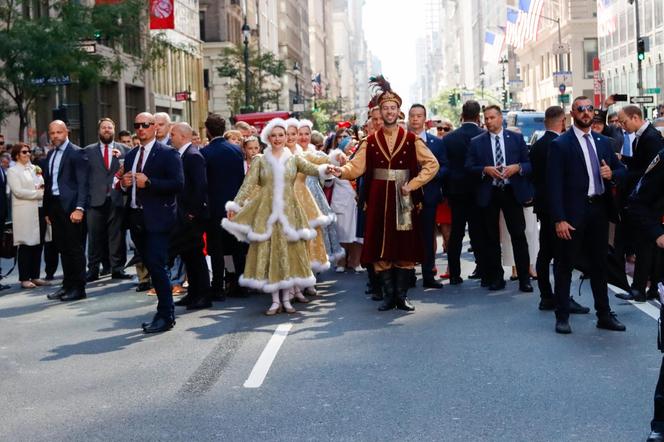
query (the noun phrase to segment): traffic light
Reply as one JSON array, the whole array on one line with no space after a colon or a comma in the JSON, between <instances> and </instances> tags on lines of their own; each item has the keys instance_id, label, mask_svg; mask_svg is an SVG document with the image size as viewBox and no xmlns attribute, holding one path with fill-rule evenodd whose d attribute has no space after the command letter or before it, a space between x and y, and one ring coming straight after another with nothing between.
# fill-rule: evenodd
<instances>
[{"instance_id":1,"label":"traffic light","mask_svg":"<svg viewBox=\"0 0 664 442\"><path fill-rule=\"evenodd\" d=\"M97 30L94 33L94 40L98 43L100 43L102 39L102 35L101 31Z\"/></svg>"},{"instance_id":2,"label":"traffic light","mask_svg":"<svg viewBox=\"0 0 664 442\"><path fill-rule=\"evenodd\" d=\"M645 42L644 38L639 38L637 41L637 56L639 61L644 61L645 59L645 54L646 50L645 46Z\"/></svg>"},{"instance_id":3,"label":"traffic light","mask_svg":"<svg viewBox=\"0 0 664 442\"><path fill-rule=\"evenodd\" d=\"M508 101L508 92L505 90L503 90L502 93L502 101L505 105Z\"/></svg>"},{"instance_id":4,"label":"traffic light","mask_svg":"<svg viewBox=\"0 0 664 442\"><path fill-rule=\"evenodd\" d=\"M450 93L448 97L448 103L452 106L456 106L456 94L454 93Z\"/></svg>"}]
</instances>

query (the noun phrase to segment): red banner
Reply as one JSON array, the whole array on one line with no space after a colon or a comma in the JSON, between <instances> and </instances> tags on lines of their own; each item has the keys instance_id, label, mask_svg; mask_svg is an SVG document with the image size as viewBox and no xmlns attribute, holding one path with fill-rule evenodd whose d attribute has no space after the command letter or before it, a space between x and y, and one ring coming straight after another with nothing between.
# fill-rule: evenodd
<instances>
[{"instance_id":1,"label":"red banner","mask_svg":"<svg viewBox=\"0 0 664 442\"><path fill-rule=\"evenodd\" d=\"M597 108L601 108L602 102L602 83L600 67L600 61L598 57L593 58L593 69L594 91L594 106Z\"/></svg>"},{"instance_id":2,"label":"red banner","mask_svg":"<svg viewBox=\"0 0 664 442\"><path fill-rule=\"evenodd\" d=\"M150 29L155 30L174 29L174 0L150 0Z\"/></svg>"}]
</instances>

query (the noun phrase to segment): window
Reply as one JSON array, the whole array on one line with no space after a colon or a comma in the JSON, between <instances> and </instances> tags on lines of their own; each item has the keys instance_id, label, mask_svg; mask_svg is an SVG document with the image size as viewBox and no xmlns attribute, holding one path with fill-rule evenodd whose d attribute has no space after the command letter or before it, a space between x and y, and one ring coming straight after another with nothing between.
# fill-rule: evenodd
<instances>
[{"instance_id":1,"label":"window","mask_svg":"<svg viewBox=\"0 0 664 442\"><path fill-rule=\"evenodd\" d=\"M584 78L588 79L593 77L593 62L594 58L598 56L597 40L595 37L590 39L584 39L583 43L584 59Z\"/></svg>"},{"instance_id":2,"label":"window","mask_svg":"<svg viewBox=\"0 0 664 442\"><path fill-rule=\"evenodd\" d=\"M205 11L199 11L199 19L200 37L201 41L207 41L206 39L205 26L206 22L205 21Z\"/></svg>"}]
</instances>

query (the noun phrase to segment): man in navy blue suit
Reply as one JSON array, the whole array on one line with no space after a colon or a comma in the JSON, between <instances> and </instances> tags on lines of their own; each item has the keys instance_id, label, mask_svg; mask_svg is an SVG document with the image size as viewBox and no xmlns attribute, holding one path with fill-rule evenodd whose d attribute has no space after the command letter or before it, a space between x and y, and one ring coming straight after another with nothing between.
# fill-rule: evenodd
<instances>
[{"instance_id":1,"label":"man in navy blue suit","mask_svg":"<svg viewBox=\"0 0 664 442\"><path fill-rule=\"evenodd\" d=\"M571 112L574 123L572 127L552 142L547 165L547 188L549 211L557 236L554 253L555 259L554 271L556 310L556 333L570 334L569 316L571 276L575 263L584 251L587 255L588 267L587 274L590 278L597 317L597 327L617 331L624 331L625 327L611 310L609 305L607 283L608 249L608 225L610 219L617 219L617 211L612 196L613 180L624 177L626 170L613 151L607 138L591 131L594 108L587 97L580 96L574 100Z\"/></svg>"},{"instance_id":2,"label":"man in navy blue suit","mask_svg":"<svg viewBox=\"0 0 664 442\"><path fill-rule=\"evenodd\" d=\"M210 142L201 152L206 161L207 168L209 204L210 208L210 221L206 230L208 251L212 262L212 291L215 299L223 299L224 293L230 295L243 295L245 290L238 285L239 276L244 270L246 254L246 248L235 239L235 237L221 228L221 221L226 215L225 203L234 199L244 179L244 160L242 152L239 147L228 142L223 137L226 125L224 118L217 114L211 114L206 118L205 126ZM230 272L224 277L224 255L230 255L233 259L234 272Z\"/></svg>"},{"instance_id":3,"label":"man in navy blue suit","mask_svg":"<svg viewBox=\"0 0 664 442\"><path fill-rule=\"evenodd\" d=\"M85 272L84 231L83 221L85 211L88 205L88 171L87 156L83 150L69 141L67 125L62 121L56 120L49 125L49 138L54 147L49 153L46 160L44 203L44 212L53 229L53 239L62 258L63 284L61 289L47 296L51 300L71 301L85 298Z\"/></svg>"},{"instance_id":4,"label":"man in navy blue suit","mask_svg":"<svg viewBox=\"0 0 664 442\"><path fill-rule=\"evenodd\" d=\"M519 289L523 292L533 292L530 282L528 245L525 234L524 204L531 203L533 198L533 189L527 177L531 172L528 150L522 135L503 129L501 108L493 105L484 108L484 120L488 131L472 139L465 167L479 182L476 191L476 201L480 209L485 240L480 246L480 253L484 276L489 284L489 290L500 290L505 287L504 274L502 265L499 226L499 214L502 209L507 228L511 237L517 272L519 279Z\"/></svg>"},{"instance_id":5,"label":"man in navy blue suit","mask_svg":"<svg viewBox=\"0 0 664 442\"><path fill-rule=\"evenodd\" d=\"M136 116L134 126L141 144L126 155L124 166L125 170L121 183L123 189L128 195L130 229L135 243L151 276L158 299L157 312L152 321L143 323L144 333L155 333L169 330L175 325L174 306L167 267L170 232L175 228L177 216L176 195L183 190L184 182L182 164L177 151L156 141L155 136L156 132L154 115L144 112Z\"/></svg>"},{"instance_id":6,"label":"man in navy blue suit","mask_svg":"<svg viewBox=\"0 0 664 442\"><path fill-rule=\"evenodd\" d=\"M439 171L434 178L423 187L423 192L424 196L423 201L422 222L424 253L424 260L421 265L423 278L423 287L430 288L442 289L443 284L435 279L435 219L437 206L442 200L442 189L441 180L442 174L439 168ZM409 110L408 119L409 129L421 138L432 152L440 164L442 149L442 140L427 132L425 128L426 122L426 108L421 104L413 104Z\"/></svg>"},{"instance_id":7,"label":"man in navy blue suit","mask_svg":"<svg viewBox=\"0 0 664 442\"><path fill-rule=\"evenodd\" d=\"M461 126L443 138L440 163L443 180L443 194L447 197L452 217L452 224L447 253L451 285L462 284L460 260L463 240L465 235L467 223L471 245L476 255L477 273L481 275L481 265L477 251L481 248L478 241L481 230L477 228L480 222L474 196L475 182L465 169L465 164L471 140L485 131L479 127L481 107L477 101L469 100L462 107Z\"/></svg>"},{"instance_id":8,"label":"man in navy blue suit","mask_svg":"<svg viewBox=\"0 0 664 442\"><path fill-rule=\"evenodd\" d=\"M188 294L174 304L178 306L186 306L188 310L201 309L211 307L209 274L203 251L203 231L209 215L208 207L207 182L207 174L205 160L196 146L192 144L193 131L190 125L182 122L173 124L170 134L171 145L177 150L181 158L184 172L184 190L177 195L178 217L177 227L171 235L171 256L179 253L186 268L189 283Z\"/></svg>"}]
</instances>

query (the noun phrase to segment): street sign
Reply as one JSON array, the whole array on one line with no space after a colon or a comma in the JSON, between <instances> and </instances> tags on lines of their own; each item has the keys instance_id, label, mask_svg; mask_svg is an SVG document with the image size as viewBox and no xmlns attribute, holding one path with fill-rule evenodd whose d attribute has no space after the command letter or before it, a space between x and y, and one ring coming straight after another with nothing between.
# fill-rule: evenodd
<instances>
[{"instance_id":1,"label":"street sign","mask_svg":"<svg viewBox=\"0 0 664 442\"><path fill-rule=\"evenodd\" d=\"M91 40L86 40L78 43L78 48L87 53L96 53L96 42Z\"/></svg>"},{"instance_id":2,"label":"street sign","mask_svg":"<svg viewBox=\"0 0 664 442\"><path fill-rule=\"evenodd\" d=\"M554 42L552 49L552 53L555 55L560 55L567 54L571 52L569 43L560 43L556 42L555 44Z\"/></svg>"},{"instance_id":3,"label":"street sign","mask_svg":"<svg viewBox=\"0 0 664 442\"><path fill-rule=\"evenodd\" d=\"M653 88L649 88L644 91L647 94L659 94L661 93L661 89L660 87L657 87Z\"/></svg>"},{"instance_id":4,"label":"street sign","mask_svg":"<svg viewBox=\"0 0 664 442\"><path fill-rule=\"evenodd\" d=\"M553 79L554 87L559 87L560 84L564 84L568 87L573 86L572 72L568 71L559 71L553 73Z\"/></svg>"},{"instance_id":5,"label":"street sign","mask_svg":"<svg viewBox=\"0 0 664 442\"><path fill-rule=\"evenodd\" d=\"M652 96L634 96L630 97L630 103L633 104L650 104L654 103L654 97Z\"/></svg>"},{"instance_id":6,"label":"street sign","mask_svg":"<svg viewBox=\"0 0 664 442\"><path fill-rule=\"evenodd\" d=\"M70 76L66 75L61 77L46 78L36 78L32 80L32 84L43 86L53 86L66 85L71 84Z\"/></svg>"},{"instance_id":7,"label":"street sign","mask_svg":"<svg viewBox=\"0 0 664 442\"><path fill-rule=\"evenodd\" d=\"M302 103L295 103L297 104L293 104L293 112L304 112L305 108L305 105Z\"/></svg>"},{"instance_id":8,"label":"street sign","mask_svg":"<svg viewBox=\"0 0 664 442\"><path fill-rule=\"evenodd\" d=\"M566 90L566 85L564 84L560 84L559 87L560 94L564 94Z\"/></svg>"},{"instance_id":9,"label":"street sign","mask_svg":"<svg viewBox=\"0 0 664 442\"><path fill-rule=\"evenodd\" d=\"M190 92L188 91L183 91L179 92L176 92L175 95L175 101L179 102L180 101L189 101L190 99Z\"/></svg>"},{"instance_id":10,"label":"street sign","mask_svg":"<svg viewBox=\"0 0 664 442\"><path fill-rule=\"evenodd\" d=\"M563 104L569 104L570 102L570 95L568 94L563 94L559 95L559 102Z\"/></svg>"},{"instance_id":11,"label":"street sign","mask_svg":"<svg viewBox=\"0 0 664 442\"><path fill-rule=\"evenodd\" d=\"M524 81L519 79L515 79L513 80L509 80L509 88L510 92L518 92L523 90L524 88Z\"/></svg>"}]
</instances>

